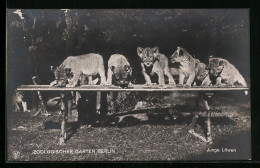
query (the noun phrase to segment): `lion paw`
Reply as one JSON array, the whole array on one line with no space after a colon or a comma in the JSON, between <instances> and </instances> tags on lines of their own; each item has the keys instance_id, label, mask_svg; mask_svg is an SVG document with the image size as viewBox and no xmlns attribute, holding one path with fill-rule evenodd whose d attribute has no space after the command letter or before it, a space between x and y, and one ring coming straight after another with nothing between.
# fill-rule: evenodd
<instances>
[{"instance_id":1,"label":"lion paw","mask_svg":"<svg viewBox=\"0 0 260 168\"><path fill-rule=\"evenodd\" d=\"M75 85L69 84L67 84L66 87L75 87Z\"/></svg>"},{"instance_id":2,"label":"lion paw","mask_svg":"<svg viewBox=\"0 0 260 168\"><path fill-rule=\"evenodd\" d=\"M94 85L96 84L92 81L90 81L89 80L88 85Z\"/></svg>"},{"instance_id":3,"label":"lion paw","mask_svg":"<svg viewBox=\"0 0 260 168\"><path fill-rule=\"evenodd\" d=\"M56 80L52 82L51 81L50 85L53 86L57 84L57 81Z\"/></svg>"},{"instance_id":4,"label":"lion paw","mask_svg":"<svg viewBox=\"0 0 260 168\"><path fill-rule=\"evenodd\" d=\"M183 87L183 84L177 84L177 87Z\"/></svg>"},{"instance_id":5,"label":"lion paw","mask_svg":"<svg viewBox=\"0 0 260 168\"><path fill-rule=\"evenodd\" d=\"M144 84L144 86L151 87L152 85L152 83L148 83Z\"/></svg>"},{"instance_id":6,"label":"lion paw","mask_svg":"<svg viewBox=\"0 0 260 168\"><path fill-rule=\"evenodd\" d=\"M159 85L159 88L166 89L167 88L165 84L163 85Z\"/></svg>"},{"instance_id":7,"label":"lion paw","mask_svg":"<svg viewBox=\"0 0 260 168\"><path fill-rule=\"evenodd\" d=\"M216 87L225 87L227 85L223 84L216 84L212 86Z\"/></svg>"},{"instance_id":8,"label":"lion paw","mask_svg":"<svg viewBox=\"0 0 260 168\"><path fill-rule=\"evenodd\" d=\"M131 83L129 83L128 86L128 88L133 88L133 84Z\"/></svg>"},{"instance_id":9,"label":"lion paw","mask_svg":"<svg viewBox=\"0 0 260 168\"><path fill-rule=\"evenodd\" d=\"M100 83L100 86L107 86L109 84L105 83Z\"/></svg>"},{"instance_id":10,"label":"lion paw","mask_svg":"<svg viewBox=\"0 0 260 168\"><path fill-rule=\"evenodd\" d=\"M188 84L185 84L184 87L186 88L190 88L192 86Z\"/></svg>"},{"instance_id":11,"label":"lion paw","mask_svg":"<svg viewBox=\"0 0 260 168\"><path fill-rule=\"evenodd\" d=\"M176 86L176 83L174 82L169 82L169 85L174 86Z\"/></svg>"},{"instance_id":12,"label":"lion paw","mask_svg":"<svg viewBox=\"0 0 260 168\"><path fill-rule=\"evenodd\" d=\"M227 84L227 87L234 87L234 85L232 84Z\"/></svg>"}]
</instances>

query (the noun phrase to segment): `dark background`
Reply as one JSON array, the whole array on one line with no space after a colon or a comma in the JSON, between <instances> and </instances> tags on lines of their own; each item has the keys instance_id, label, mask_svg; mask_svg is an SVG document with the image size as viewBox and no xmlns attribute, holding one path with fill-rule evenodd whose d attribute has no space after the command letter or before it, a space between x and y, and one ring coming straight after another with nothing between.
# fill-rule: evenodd
<instances>
[{"instance_id":1,"label":"dark background","mask_svg":"<svg viewBox=\"0 0 260 168\"><path fill-rule=\"evenodd\" d=\"M260 156L259 151L260 147L259 142L259 119L260 119L258 102L259 92L259 87L260 81L258 77L259 67L258 63L259 61L259 45L260 41L259 37L260 21L259 4L257 1L239 0L224 0L214 1L200 0L196 1L188 0L178 0L174 1L164 0L145 0L141 1L137 0L116 0L112 1L108 0L90 0L86 1L56 0L32 0L28 1L20 0L7 0L7 8L59 8L57 9L64 8L246 8L250 9L250 54L251 88L251 92L252 98L251 100L252 106L252 157L253 161L260 161ZM91 163L87 164L99 167L112 167L110 166L127 167L131 166L140 167L157 167L161 166L168 167L176 166L185 167L209 167L207 166L216 167L232 167L236 166L241 167L259 167L259 163L251 164L232 164L235 163L242 163L235 161L229 161L233 163L230 163L217 162L217 164L193 163L186 164L180 163L158 163L120 164L119 163L115 164L109 163L103 164ZM5 164L5 166L12 167L42 167L48 166L53 167L59 167L60 164L55 163L37 164L23 164L20 163L16 164ZM67 167L84 167L87 165L83 164L77 166L71 163L72 164L67 164ZM4 157L4 145L2 146L1 150L2 158ZM4 123L4 115L2 118L2 123ZM2 134L4 131L4 127L2 127ZM5 42L5 37L1 39ZM5 16L5 10L2 10ZM1 143L4 144L4 138ZM250 160L245 163L251 162ZM4 72L4 67L2 67Z\"/></svg>"},{"instance_id":2,"label":"dark background","mask_svg":"<svg viewBox=\"0 0 260 168\"><path fill-rule=\"evenodd\" d=\"M7 11L7 35L8 85L11 90L22 84L32 84L31 75L37 75L41 84L49 84L54 78L49 66L52 65L59 66L67 56L91 53L98 53L102 55L104 59L106 68L109 57L113 54L117 53L125 55L133 68L133 76L135 83L144 83L143 77L141 73L139 56L136 51L137 47L153 47L158 46L161 53L165 54L169 58L178 46L185 48L189 53L207 64L209 56L223 57L234 64L249 84L249 10L245 9L161 9L102 9L84 10L76 9L67 11L67 13L63 10L52 10L48 9L40 10L21 9L24 19L21 19L18 14L14 14L15 9L11 9Z\"/></svg>"}]
</instances>

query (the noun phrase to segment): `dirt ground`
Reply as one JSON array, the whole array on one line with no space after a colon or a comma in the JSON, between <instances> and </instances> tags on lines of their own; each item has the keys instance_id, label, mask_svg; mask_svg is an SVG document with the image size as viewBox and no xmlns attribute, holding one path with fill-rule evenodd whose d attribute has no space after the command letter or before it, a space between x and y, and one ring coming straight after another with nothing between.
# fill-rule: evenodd
<instances>
[{"instance_id":1,"label":"dirt ground","mask_svg":"<svg viewBox=\"0 0 260 168\"><path fill-rule=\"evenodd\" d=\"M208 144L188 133L194 108L190 102L194 101L194 96L189 99L173 98L173 95L159 99L167 105L171 105L171 108L163 108L147 109L147 102L139 102L135 109L126 113L119 113L108 117L105 124L97 124L90 127L77 128L77 112L74 108L72 115L69 119L68 130L68 138L65 145L58 145L60 122L60 116L59 111L53 112L51 116L40 115L32 117L35 111L28 113L10 113L7 122L7 160L10 161L161 161L184 160L237 160L242 159L247 160L251 158L251 134L250 129L251 125L250 102L246 99L241 100L236 98L238 96L219 96L213 97L210 106L215 107L212 111L212 130L213 144ZM206 112L202 109L195 131L203 136L205 130ZM232 152L225 152L226 147L228 149L236 149ZM156 103L150 104L149 107L156 107Z\"/></svg>"}]
</instances>

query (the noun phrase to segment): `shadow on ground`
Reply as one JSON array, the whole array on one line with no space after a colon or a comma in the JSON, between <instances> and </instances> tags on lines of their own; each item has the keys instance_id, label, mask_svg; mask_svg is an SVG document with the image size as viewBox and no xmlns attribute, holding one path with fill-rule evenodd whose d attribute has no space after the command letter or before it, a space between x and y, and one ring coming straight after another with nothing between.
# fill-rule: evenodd
<instances>
[{"instance_id":1,"label":"shadow on ground","mask_svg":"<svg viewBox=\"0 0 260 168\"><path fill-rule=\"evenodd\" d=\"M97 122L93 123L90 127L98 128L115 127L122 128L127 127L131 127L145 125L164 125L168 126L179 125L190 125L193 115L192 110L194 109L191 107L183 106L179 106L174 109L175 111L171 108L164 108L146 109L138 110L127 112L121 114L117 114L105 117L100 116L96 116ZM234 126L238 123L225 116L211 117L211 122L212 126L225 126L223 125L230 126ZM67 128L68 136L66 140L67 141L75 134L80 127L79 123L75 122L68 122ZM48 121L44 123L44 129L60 129L61 126L59 122ZM206 117L201 114L197 121L197 123L202 129L206 136ZM181 110L186 112L175 112Z\"/></svg>"}]
</instances>

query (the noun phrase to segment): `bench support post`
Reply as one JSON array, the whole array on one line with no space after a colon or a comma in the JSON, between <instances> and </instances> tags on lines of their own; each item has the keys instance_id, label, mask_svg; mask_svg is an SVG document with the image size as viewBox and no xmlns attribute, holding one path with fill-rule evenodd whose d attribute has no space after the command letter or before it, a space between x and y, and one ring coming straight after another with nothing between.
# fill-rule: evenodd
<instances>
[{"instance_id":1,"label":"bench support post","mask_svg":"<svg viewBox=\"0 0 260 168\"><path fill-rule=\"evenodd\" d=\"M98 114L102 113L100 112L101 108L101 92L97 92L96 97L96 113Z\"/></svg>"},{"instance_id":2,"label":"bench support post","mask_svg":"<svg viewBox=\"0 0 260 168\"><path fill-rule=\"evenodd\" d=\"M68 96L67 94L69 93L60 93L61 103L61 111L62 115L61 128L60 132L59 145L60 145L64 144L67 137L66 129L67 125L68 112L69 104L67 98L68 100Z\"/></svg>"},{"instance_id":3,"label":"bench support post","mask_svg":"<svg viewBox=\"0 0 260 168\"><path fill-rule=\"evenodd\" d=\"M212 144L211 127L211 111L209 106L208 103L210 99L214 94L215 93L203 93L203 95L199 93L198 98L195 103L195 104L197 108L193 115L192 121L190 127L189 133L190 133L195 136L199 138L205 142ZM206 128L207 132L206 134L206 138L198 134L194 131L197 121L197 120L199 117L199 101L202 99L207 115L206 124Z\"/></svg>"},{"instance_id":4,"label":"bench support post","mask_svg":"<svg viewBox=\"0 0 260 168\"><path fill-rule=\"evenodd\" d=\"M203 101L205 109L206 109L207 115L206 126L207 124L207 141L208 143L212 143L211 130L211 112L210 108L208 104L208 102L212 96L213 94L206 93L205 98Z\"/></svg>"}]
</instances>

